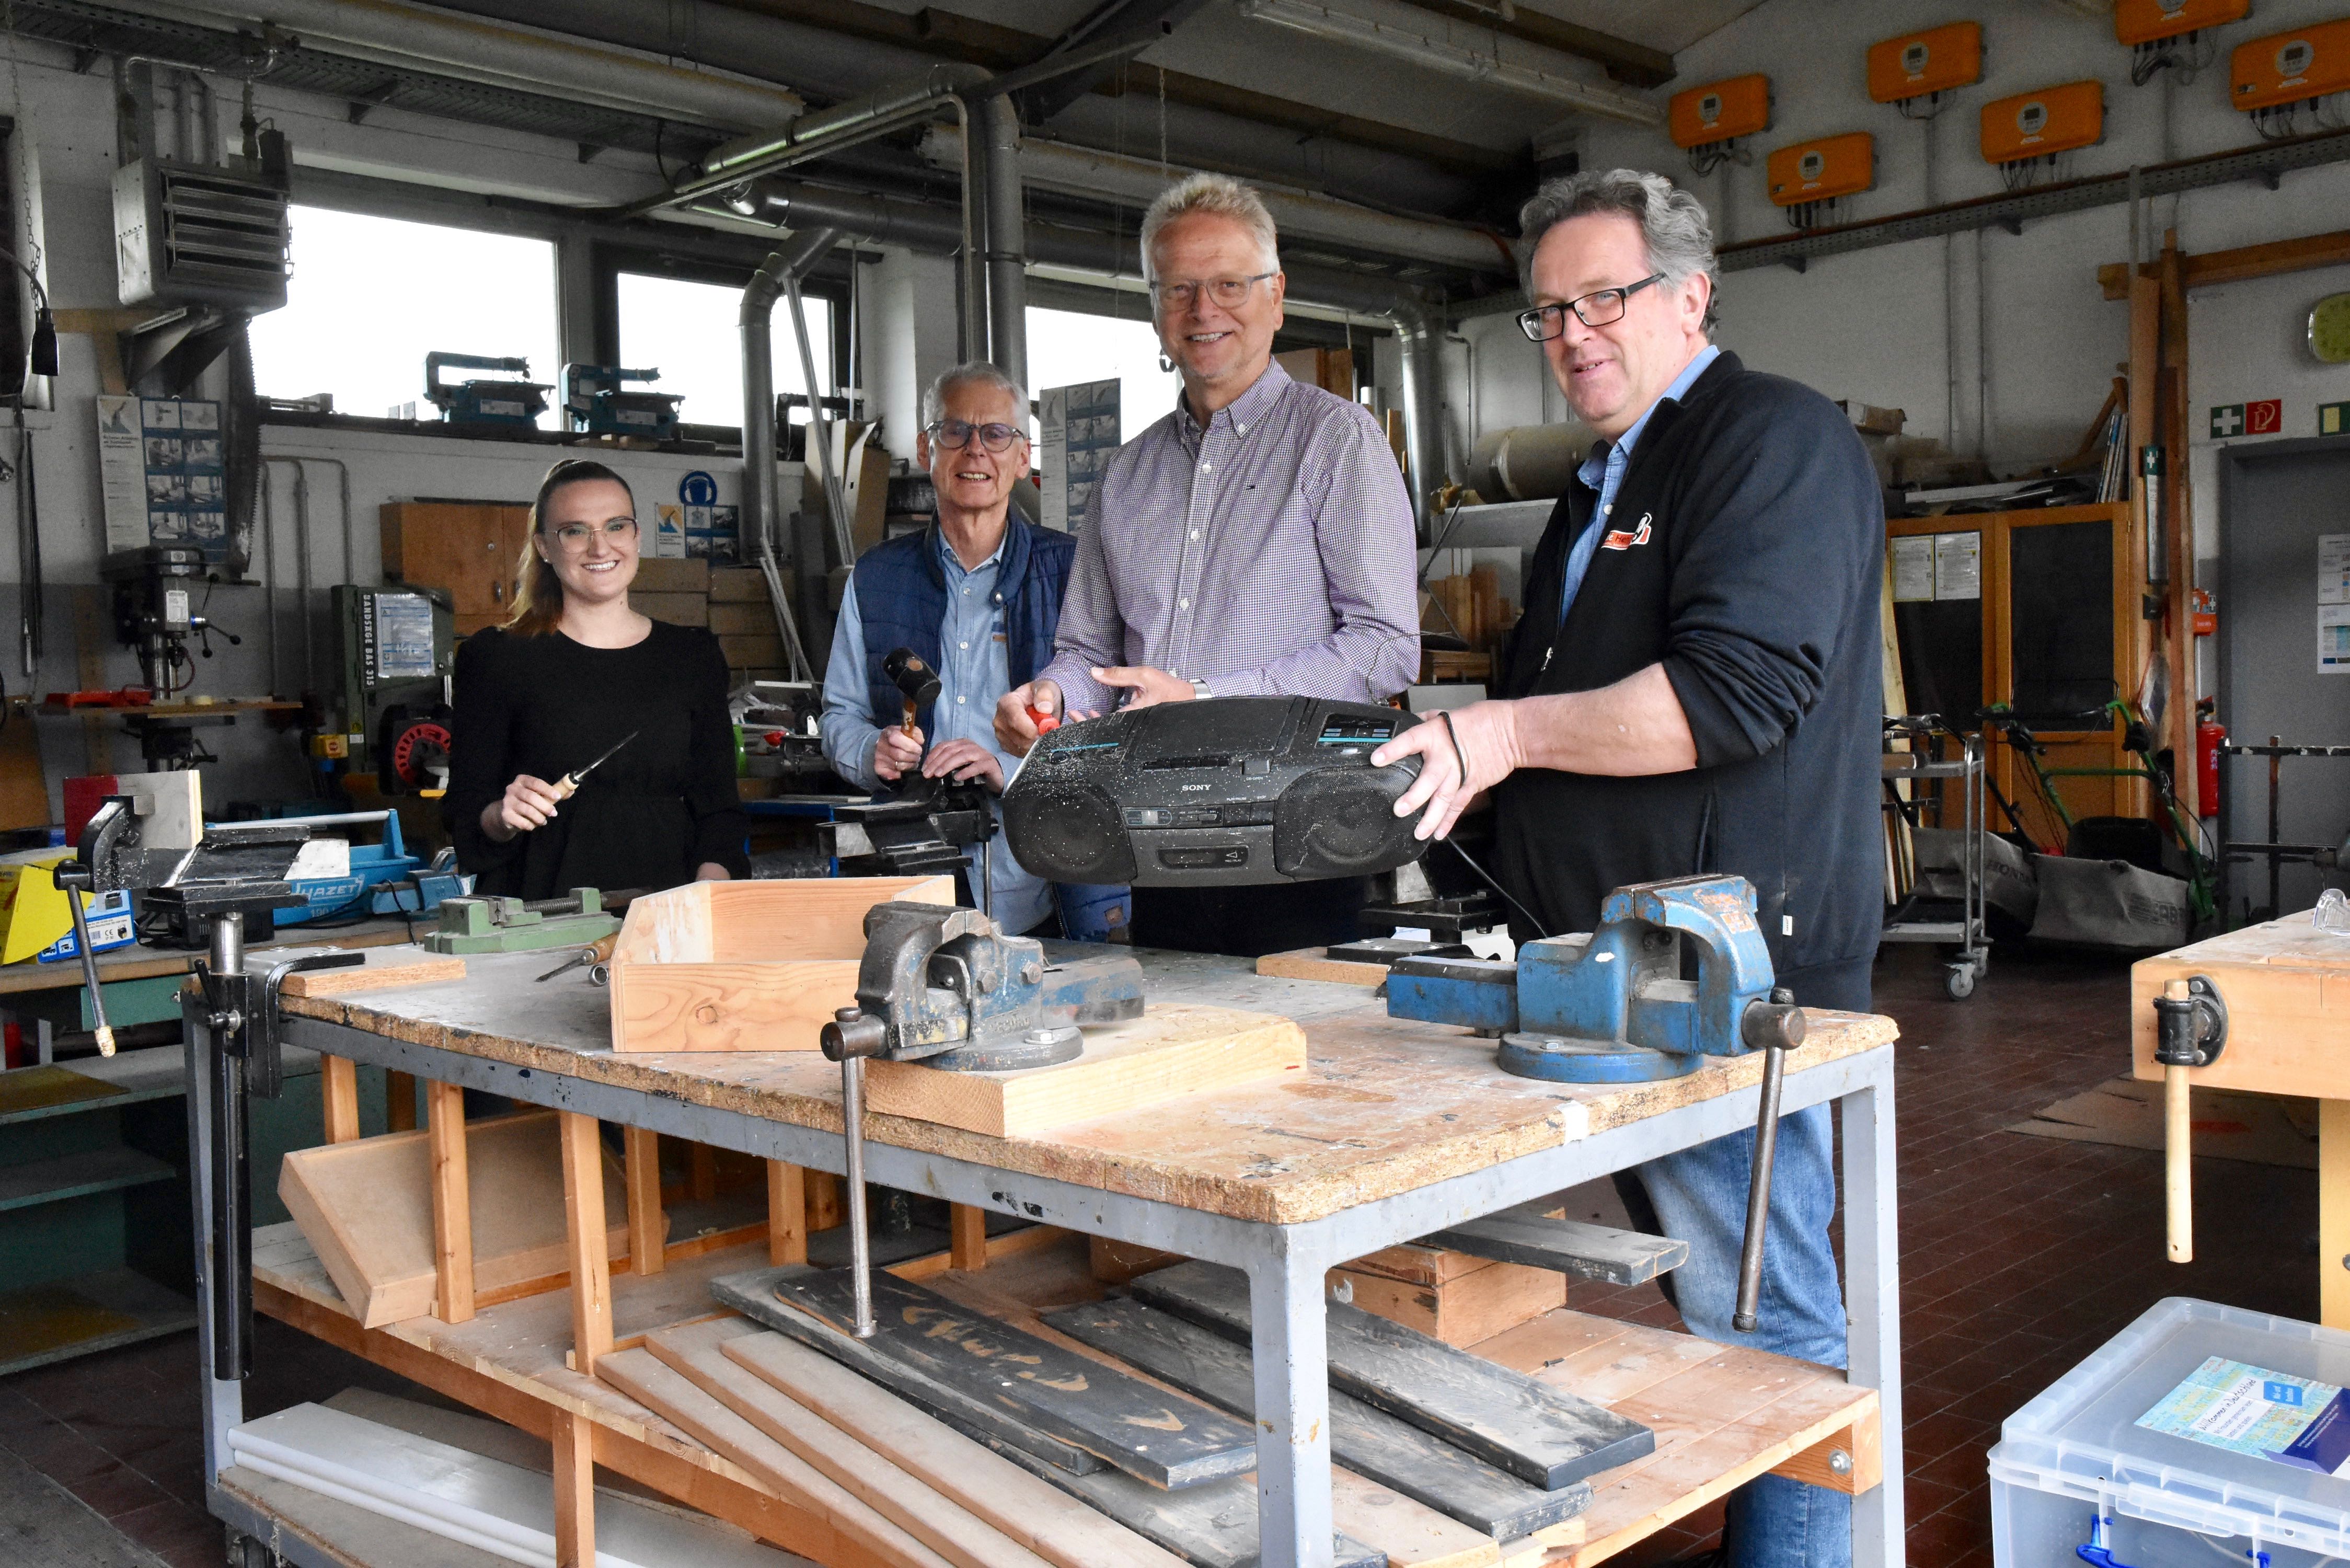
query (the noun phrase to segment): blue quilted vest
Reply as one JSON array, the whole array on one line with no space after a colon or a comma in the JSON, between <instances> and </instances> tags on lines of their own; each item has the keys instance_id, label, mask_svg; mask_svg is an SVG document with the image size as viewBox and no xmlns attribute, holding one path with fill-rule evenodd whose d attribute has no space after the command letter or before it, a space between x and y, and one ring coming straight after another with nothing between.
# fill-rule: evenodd
<instances>
[{"instance_id":1,"label":"blue quilted vest","mask_svg":"<svg viewBox=\"0 0 2350 1568\"><path fill-rule=\"evenodd\" d=\"M946 591L936 524L918 535L901 535L878 545L857 559L853 580L862 623L868 694L875 722L886 726L899 722L904 697L882 671L884 658L896 648L910 648L934 669L939 669ZM1009 675L1014 687L1028 682L1051 660L1061 603L1075 551L1074 536L1029 524L1015 515L1009 517L993 596L1003 619ZM916 718L926 735L933 733L932 712L926 705Z\"/></svg>"}]
</instances>

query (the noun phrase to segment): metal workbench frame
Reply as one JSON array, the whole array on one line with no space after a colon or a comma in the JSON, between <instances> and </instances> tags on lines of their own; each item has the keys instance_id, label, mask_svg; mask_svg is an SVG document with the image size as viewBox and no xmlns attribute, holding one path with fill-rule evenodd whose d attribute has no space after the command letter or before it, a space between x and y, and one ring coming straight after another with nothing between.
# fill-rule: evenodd
<instances>
[{"instance_id":1,"label":"metal workbench frame","mask_svg":"<svg viewBox=\"0 0 2350 1568\"><path fill-rule=\"evenodd\" d=\"M1270 1568L1329 1568L1333 1541L1324 1283L1326 1270L1354 1258L1753 1126L1760 1106L1758 1085L1315 1220L1290 1225L1249 1221L866 1140L868 1180L1021 1218L1230 1265L1248 1273L1254 1311L1255 1399L1259 1426L1262 1562ZM1835 1102L1842 1128L1849 1381L1879 1391L1883 1480L1853 1501L1856 1568L1899 1568L1904 1562L1893 1047L1889 1044L1786 1074L1783 1112ZM282 1033L289 1044L400 1072L820 1170L842 1171L845 1153L839 1135L390 1038L347 1025L288 1016ZM242 1384L213 1379L209 1312L201 1314L207 1499L213 1513L244 1534L270 1542L276 1523L223 1490L216 1479L229 1462L227 1434L243 1421ZM204 1088L212 1051L209 1031L189 1007L190 1140L201 1303L208 1303L218 1251L205 1229L213 1171ZM342 1568L290 1536L272 1542L286 1560L308 1568ZM236 1254L249 1267L249 1241Z\"/></svg>"}]
</instances>

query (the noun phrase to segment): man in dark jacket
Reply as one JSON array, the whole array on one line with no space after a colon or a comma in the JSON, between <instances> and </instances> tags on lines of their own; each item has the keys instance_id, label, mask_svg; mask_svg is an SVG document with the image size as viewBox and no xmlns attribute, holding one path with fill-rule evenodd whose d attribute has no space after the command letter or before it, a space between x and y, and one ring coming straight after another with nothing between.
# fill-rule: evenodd
<instances>
[{"instance_id":1,"label":"man in dark jacket","mask_svg":"<svg viewBox=\"0 0 2350 1568\"><path fill-rule=\"evenodd\" d=\"M895 787L910 774L982 782L999 794L1015 761L994 744L993 714L1003 692L1029 681L1050 659L1076 542L1068 535L1035 526L1009 514L1013 486L1028 483L1027 395L991 364L972 362L945 371L926 392L916 454L934 481L937 521L929 530L884 542L858 559L846 589L827 672L821 732L825 754L838 774L869 790ZM1058 904L1066 935L1097 940L1125 921L1128 897L1123 888L1056 889L1021 867L1006 847L999 822L987 860L993 917L1015 934L1052 924ZM909 735L902 727L902 695L882 670L888 654L909 647L939 674L941 690Z\"/></svg>"},{"instance_id":2,"label":"man in dark jacket","mask_svg":"<svg viewBox=\"0 0 2350 1568\"><path fill-rule=\"evenodd\" d=\"M1527 336L1540 344L1572 411L1601 437L1540 544L1493 700L1411 730L1374 759L1421 753L1424 772L1397 810L1422 813L1421 837L1446 834L1461 812L1489 791L1498 815L1494 873L1543 929L1515 929L1518 938L1590 929L1612 888L1701 872L1737 873L1753 885L1778 978L1805 1006L1866 1011L1881 906L1877 816L1883 512L1871 465L1847 421L1830 401L1797 383L1748 370L1711 344L1715 280L1710 226L1700 202L1659 176L1616 170L1548 183L1522 213ZM1690 1262L1672 1276L1681 1316L1697 1334L1842 1367L1847 1330L1828 1231L1835 1203L1831 1124L1822 1106L1782 1121L1759 1331L1737 1335L1731 1327L1753 1134L1749 1130L1646 1165L1622 1187L1636 1220L1690 1243ZM1731 1494L1724 1542L1733 1565L1848 1563L1850 1498L1768 1475Z\"/></svg>"}]
</instances>

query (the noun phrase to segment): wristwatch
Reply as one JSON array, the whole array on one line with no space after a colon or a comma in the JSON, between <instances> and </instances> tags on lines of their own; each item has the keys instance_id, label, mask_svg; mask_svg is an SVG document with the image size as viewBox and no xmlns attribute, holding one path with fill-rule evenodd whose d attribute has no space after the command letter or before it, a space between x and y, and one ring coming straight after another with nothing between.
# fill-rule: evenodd
<instances>
[{"instance_id":1,"label":"wristwatch","mask_svg":"<svg viewBox=\"0 0 2350 1568\"><path fill-rule=\"evenodd\" d=\"M1204 680L1195 677L1190 679L1189 682L1196 699L1207 699L1213 696L1208 684Z\"/></svg>"}]
</instances>

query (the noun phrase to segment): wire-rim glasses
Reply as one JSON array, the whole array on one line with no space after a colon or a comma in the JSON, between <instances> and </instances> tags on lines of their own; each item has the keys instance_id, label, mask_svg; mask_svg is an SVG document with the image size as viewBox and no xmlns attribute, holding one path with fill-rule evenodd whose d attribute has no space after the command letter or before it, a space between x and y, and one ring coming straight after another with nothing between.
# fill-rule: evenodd
<instances>
[{"instance_id":1,"label":"wire-rim glasses","mask_svg":"<svg viewBox=\"0 0 2350 1568\"><path fill-rule=\"evenodd\" d=\"M1571 308L1585 326L1596 327L1614 324L1626 315L1629 296L1664 279L1665 275L1659 272L1629 286L1598 290L1568 302L1539 306L1519 314L1515 319L1528 340L1540 344L1563 335L1565 312Z\"/></svg>"},{"instance_id":2,"label":"wire-rim glasses","mask_svg":"<svg viewBox=\"0 0 2350 1568\"><path fill-rule=\"evenodd\" d=\"M569 523L549 530L563 548L573 551L584 551L595 537L600 536L617 543L635 537L639 525L634 516L617 516L601 524L587 523Z\"/></svg>"},{"instance_id":3,"label":"wire-rim glasses","mask_svg":"<svg viewBox=\"0 0 2350 1568\"><path fill-rule=\"evenodd\" d=\"M1275 271L1268 271L1251 275L1172 283L1152 282L1149 286L1153 297L1162 309L1184 310L1192 306L1204 287L1210 299L1223 309L1237 309L1248 300L1256 284L1280 275Z\"/></svg>"}]
</instances>

